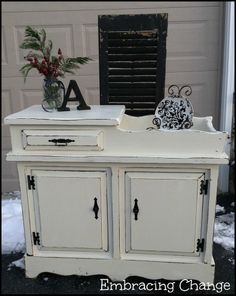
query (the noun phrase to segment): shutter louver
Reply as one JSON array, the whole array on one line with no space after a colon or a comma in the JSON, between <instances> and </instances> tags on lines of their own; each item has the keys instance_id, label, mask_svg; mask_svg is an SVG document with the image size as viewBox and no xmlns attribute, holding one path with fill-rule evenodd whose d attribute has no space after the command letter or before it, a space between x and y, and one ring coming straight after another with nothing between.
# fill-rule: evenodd
<instances>
[{"instance_id":1,"label":"shutter louver","mask_svg":"<svg viewBox=\"0 0 236 296\"><path fill-rule=\"evenodd\" d=\"M165 71L166 49L167 21L167 14L157 14L153 15L135 15L99 16L99 32L100 74L100 104L125 104L127 114L139 116L140 115L153 114L158 103L164 96Z\"/></svg>"}]
</instances>

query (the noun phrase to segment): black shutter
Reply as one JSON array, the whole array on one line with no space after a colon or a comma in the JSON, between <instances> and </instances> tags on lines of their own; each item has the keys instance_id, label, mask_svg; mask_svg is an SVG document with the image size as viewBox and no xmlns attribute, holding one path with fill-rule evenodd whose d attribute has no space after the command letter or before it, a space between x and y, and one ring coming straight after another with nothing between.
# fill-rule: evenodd
<instances>
[{"instance_id":1,"label":"black shutter","mask_svg":"<svg viewBox=\"0 0 236 296\"><path fill-rule=\"evenodd\" d=\"M167 20L167 14L147 14L143 15L102 15L98 17L99 35L99 54L100 76L100 104L126 104L126 114L139 116L140 115L153 114L157 105L164 97L166 54Z\"/></svg>"}]
</instances>

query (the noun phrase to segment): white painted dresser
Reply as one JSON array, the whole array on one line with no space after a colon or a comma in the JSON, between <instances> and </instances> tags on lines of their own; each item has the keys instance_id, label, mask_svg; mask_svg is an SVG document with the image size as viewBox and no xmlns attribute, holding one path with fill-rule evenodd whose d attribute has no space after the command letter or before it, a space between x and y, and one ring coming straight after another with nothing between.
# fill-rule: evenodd
<instances>
[{"instance_id":1,"label":"white painted dresser","mask_svg":"<svg viewBox=\"0 0 236 296\"><path fill-rule=\"evenodd\" d=\"M218 172L219 165L228 163L224 148L227 137L226 133L217 131L212 127L212 117L193 118L194 125L190 130L170 131L157 131L152 123L153 116L133 117L124 114L124 106L103 106L92 106L91 110L48 113L43 111L39 105L5 117L5 123L10 125L12 151L7 154L7 161L17 161L21 188L26 244L26 276L35 277L42 272L52 272L64 275L78 274L82 275L105 274L113 280L121 280L133 275L154 279L164 278L172 281L185 278L212 282L214 278L214 261L212 257L212 247Z\"/></svg>"}]
</instances>

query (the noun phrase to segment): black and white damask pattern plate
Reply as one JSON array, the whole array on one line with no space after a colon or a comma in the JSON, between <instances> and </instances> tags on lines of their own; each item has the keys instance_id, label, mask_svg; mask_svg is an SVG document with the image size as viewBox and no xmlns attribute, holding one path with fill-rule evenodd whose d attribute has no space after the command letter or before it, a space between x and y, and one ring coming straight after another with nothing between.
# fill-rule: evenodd
<instances>
[{"instance_id":1,"label":"black and white damask pattern plate","mask_svg":"<svg viewBox=\"0 0 236 296\"><path fill-rule=\"evenodd\" d=\"M158 105L155 112L155 117L153 120L153 124L154 124L160 129L176 130L185 129L189 129L193 125L192 120L194 111L191 103L187 98L183 97L174 97L170 96L163 99Z\"/></svg>"}]
</instances>

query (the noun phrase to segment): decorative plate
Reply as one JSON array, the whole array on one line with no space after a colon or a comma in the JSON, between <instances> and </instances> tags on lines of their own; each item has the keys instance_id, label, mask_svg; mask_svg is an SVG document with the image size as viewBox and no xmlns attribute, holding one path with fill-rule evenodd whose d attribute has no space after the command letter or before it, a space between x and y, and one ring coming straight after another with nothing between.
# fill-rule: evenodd
<instances>
[{"instance_id":1,"label":"decorative plate","mask_svg":"<svg viewBox=\"0 0 236 296\"><path fill-rule=\"evenodd\" d=\"M186 87L185 95L189 96L192 92L191 86L184 86L179 89L179 87L175 85L171 85L168 90L169 96L163 99L158 105L155 112L155 117L152 122L160 129L176 130L183 129L189 129L193 125L192 121L193 115L193 108L191 102L185 97L181 97L181 91ZM177 88L178 92L177 95L174 91L174 88Z\"/></svg>"}]
</instances>

